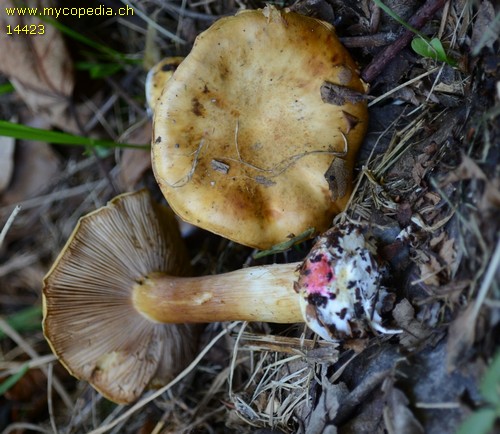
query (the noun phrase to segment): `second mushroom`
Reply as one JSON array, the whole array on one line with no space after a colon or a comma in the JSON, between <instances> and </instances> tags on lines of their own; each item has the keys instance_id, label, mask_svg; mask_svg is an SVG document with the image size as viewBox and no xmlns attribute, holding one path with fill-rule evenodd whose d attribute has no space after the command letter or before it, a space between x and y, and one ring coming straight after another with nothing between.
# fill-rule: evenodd
<instances>
[{"instance_id":1,"label":"second mushroom","mask_svg":"<svg viewBox=\"0 0 500 434\"><path fill-rule=\"evenodd\" d=\"M388 331L381 326L380 307L384 293L379 291L379 273L369 247L359 229L353 226L332 229L321 238L303 263L279 264L246 268L221 275L189 277L189 264L176 222L169 210L154 203L146 191L120 195L104 207L82 218L44 281L44 333L54 352L72 374L91 383L102 394L115 402L128 403L137 399L147 386L164 383L188 363L195 352L197 327L194 323L239 320L284 323L306 322L325 339L334 340L350 336L359 336L370 328L383 332Z\"/></svg>"}]
</instances>

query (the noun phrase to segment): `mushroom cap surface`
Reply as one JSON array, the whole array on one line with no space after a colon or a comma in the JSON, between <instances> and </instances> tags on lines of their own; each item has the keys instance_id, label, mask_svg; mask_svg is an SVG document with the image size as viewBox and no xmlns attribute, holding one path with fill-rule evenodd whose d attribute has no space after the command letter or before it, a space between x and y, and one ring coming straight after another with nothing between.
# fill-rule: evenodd
<instances>
[{"instance_id":1,"label":"mushroom cap surface","mask_svg":"<svg viewBox=\"0 0 500 434\"><path fill-rule=\"evenodd\" d=\"M364 98L350 98L349 94L363 95L366 86L359 77L356 64L339 41L332 26L322 21L268 6L261 10L243 11L235 16L221 19L197 37L192 50L168 81L156 106L152 144L153 169L161 189L174 211L184 220L245 245L263 249L284 241L291 234L298 235L313 226L317 233L329 227L333 216L345 208L352 186L352 170L356 153L365 134L367 123L367 107ZM331 82L337 89L346 90L347 98L334 99L334 103L323 102L322 87ZM324 175L332 165L335 170L327 175L328 182Z\"/></svg>"},{"instance_id":2,"label":"mushroom cap surface","mask_svg":"<svg viewBox=\"0 0 500 434\"><path fill-rule=\"evenodd\" d=\"M43 325L44 333L53 351L72 375L88 382L104 396L117 403L129 403L137 399L148 385L168 381L191 361L196 348L196 330L193 326L172 324L166 325L151 322L136 311L132 305L131 296L134 284L152 272L163 271L180 276L189 274L189 261L173 215L169 210L154 203L145 190L135 193L120 195L105 206L81 218L64 248L44 279L43 298L44 314Z\"/></svg>"},{"instance_id":3,"label":"mushroom cap surface","mask_svg":"<svg viewBox=\"0 0 500 434\"><path fill-rule=\"evenodd\" d=\"M149 108L154 109L154 107L161 94L166 82L171 78L174 72L182 61L184 60L184 57L175 56L165 58L152 67L147 74L145 85L145 92L147 103Z\"/></svg>"}]
</instances>

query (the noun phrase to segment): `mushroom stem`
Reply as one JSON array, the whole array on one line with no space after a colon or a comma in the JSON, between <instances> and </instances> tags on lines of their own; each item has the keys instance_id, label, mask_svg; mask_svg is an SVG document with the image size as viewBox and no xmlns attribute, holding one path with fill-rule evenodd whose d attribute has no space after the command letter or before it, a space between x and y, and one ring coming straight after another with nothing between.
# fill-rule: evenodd
<instances>
[{"instance_id":1,"label":"mushroom stem","mask_svg":"<svg viewBox=\"0 0 500 434\"><path fill-rule=\"evenodd\" d=\"M162 323L197 323L238 320L283 323L304 322L298 295L294 290L294 282L297 278L296 273L299 263L288 263L246 268L224 274L195 277L173 277L163 273L154 273L149 275L142 281L136 284L133 289L133 304L137 311L150 320Z\"/></svg>"}]
</instances>

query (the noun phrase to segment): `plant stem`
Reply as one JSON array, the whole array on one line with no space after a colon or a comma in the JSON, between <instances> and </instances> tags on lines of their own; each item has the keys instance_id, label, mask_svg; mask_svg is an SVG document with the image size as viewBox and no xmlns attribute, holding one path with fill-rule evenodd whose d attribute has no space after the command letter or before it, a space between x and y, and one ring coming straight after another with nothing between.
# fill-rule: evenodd
<instances>
[{"instance_id":1,"label":"plant stem","mask_svg":"<svg viewBox=\"0 0 500 434\"><path fill-rule=\"evenodd\" d=\"M402 33L402 34L394 43L388 46L375 56L371 63L363 70L362 75L363 80L369 83L373 81L382 71L393 58L406 46L410 43L415 34L413 31L407 30ZM425 3L415 14L409 21L408 24L415 29L419 30L429 21L436 12L442 8L447 0L427 0Z\"/></svg>"}]
</instances>

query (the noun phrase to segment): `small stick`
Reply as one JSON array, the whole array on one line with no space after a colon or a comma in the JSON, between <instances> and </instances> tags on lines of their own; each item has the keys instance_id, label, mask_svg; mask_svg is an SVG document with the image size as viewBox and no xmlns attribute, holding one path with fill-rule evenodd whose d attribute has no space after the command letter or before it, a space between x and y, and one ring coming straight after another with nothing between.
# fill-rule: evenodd
<instances>
[{"instance_id":1,"label":"small stick","mask_svg":"<svg viewBox=\"0 0 500 434\"><path fill-rule=\"evenodd\" d=\"M21 206L20 205L16 205L14 209L12 211L7 221L2 229L0 233L0 247L2 246L6 236L15 219L21 210Z\"/></svg>"},{"instance_id":2,"label":"small stick","mask_svg":"<svg viewBox=\"0 0 500 434\"><path fill-rule=\"evenodd\" d=\"M405 47L409 44L415 34L409 30L405 30L396 41L382 50L362 72L362 77L364 81L370 83L376 78L393 58ZM418 30L422 28L431 18L437 11L441 9L447 0L427 0L426 2L407 23L412 27Z\"/></svg>"},{"instance_id":3,"label":"small stick","mask_svg":"<svg viewBox=\"0 0 500 434\"><path fill-rule=\"evenodd\" d=\"M385 46L397 40L397 34L393 32L389 32L385 33L379 33L367 35L359 36L340 37L342 43L345 47L352 48L356 47L367 48Z\"/></svg>"}]
</instances>

